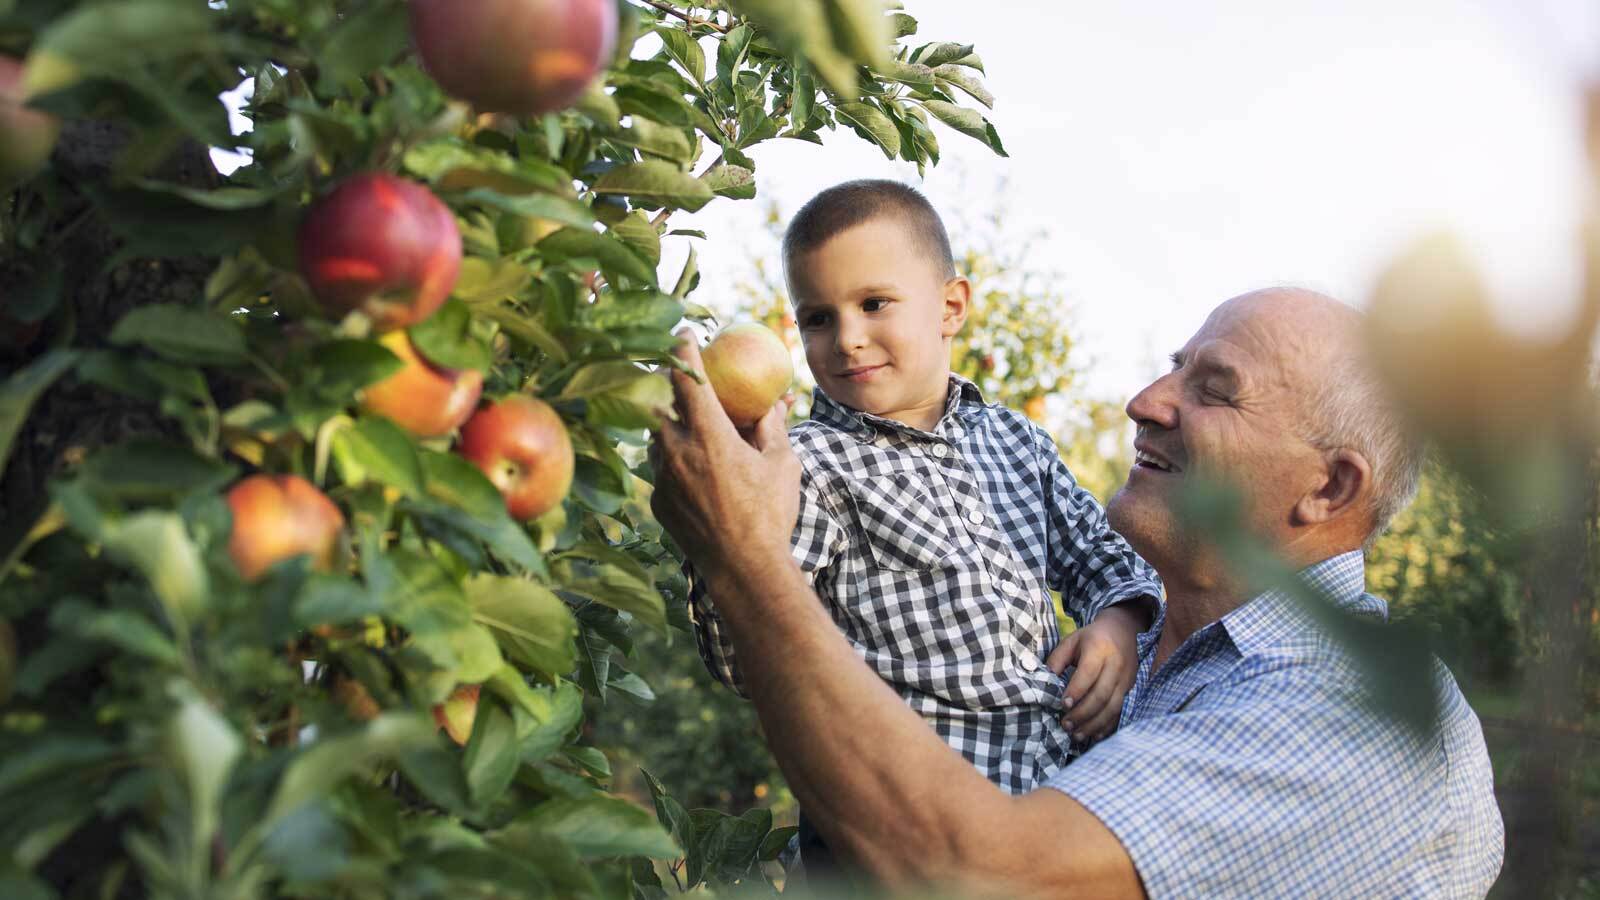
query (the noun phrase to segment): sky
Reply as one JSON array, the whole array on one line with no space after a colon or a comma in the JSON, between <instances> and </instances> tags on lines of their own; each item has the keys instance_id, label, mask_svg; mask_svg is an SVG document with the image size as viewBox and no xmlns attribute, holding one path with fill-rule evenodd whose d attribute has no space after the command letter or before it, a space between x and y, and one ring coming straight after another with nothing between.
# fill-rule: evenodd
<instances>
[{"instance_id":1,"label":"sky","mask_svg":"<svg viewBox=\"0 0 1600 900\"><path fill-rule=\"evenodd\" d=\"M904 0L921 27L912 41L954 40L976 44L997 102L991 116L1011 156L1002 160L971 139L936 125L945 159L924 178L843 130L821 146L776 140L754 149L758 193L788 215L820 188L853 177L890 177L919 184L950 221L1002 210L1006 234L1042 233L1026 265L1057 274L1088 363L1082 389L1104 399L1124 399L1148 381L1219 301L1259 286L1287 283L1313 287L1360 306L1388 260L1429 232L1452 230L1478 255L1507 326L1537 334L1558 327L1574 309L1578 272L1576 232L1585 200L1582 83L1600 77L1600 5L1576 0L1342 0L1338 4L1255 0L1119 3ZM728 296L754 256L775 253L760 224L765 204L718 199L695 215L675 214L672 224L706 231L700 253L702 302ZM662 272L676 274L670 253Z\"/></svg>"},{"instance_id":2,"label":"sky","mask_svg":"<svg viewBox=\"0 0 1600 900\"><path fill-rule=\"evenodd\" d=\"M823 146L783 139L753 147L759 202L716 200L696 214L674 214L673 227L701 229L699 302L726 307L758 257L775 264L776 248L762 223L770 202L786 217L817 190L852 177L890 177L919 185L947 218L957 255L970 238L957 224L1001 214L1004 238L1038 237L1023 265L1056 278L1086 366L1080 388L1096 399L1123 400L1153 377L1218 302L1256 287L1288 283L1321 290L1360 307L1385 264L1422 236L1448 229L1476 254L1508 327L1537 334L1560 328L1574 310L1578 278L1576 232L1588 194L1584 179L1582 85L1600 81L1600 5L1587 0L1157 0L1139 3L1026 0L903 0L921 26L911 43L949 39L976 45L997 103L990 115L1011 155L1003 160L978 143L936 124L944 159L923 178L846 130L829 135ZM689 240L668 240L662 278L675 279Z\"/></svg>"}]
</instances>

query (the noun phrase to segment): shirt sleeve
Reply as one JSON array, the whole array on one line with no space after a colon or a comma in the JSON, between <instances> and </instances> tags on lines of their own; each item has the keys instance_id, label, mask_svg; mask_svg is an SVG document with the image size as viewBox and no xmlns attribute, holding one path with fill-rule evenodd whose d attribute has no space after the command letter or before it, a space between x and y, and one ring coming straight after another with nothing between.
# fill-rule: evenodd
<instances>
[{"instance_id":1,"label":"shirt sleeve","mask_svg":"<svg viewBox=\"0 0 1600 900\"><path fill-rule=\"evenodd\" d=\"M1105 511L1093 495L1077 483L1048 434L1035 429L1035 441L1043 463L1045 495L1049 518L1047 574L1050 586L1061 593L1064 609L1081 625L1093 619L1102 609L1141 597L1149 597L1158 604L1152 627L1141 636L1141 651L1145 636L1159 633L1155 626L1164 616L1163 588L1156 573L1107 522Z\"/></svg>"},{"instance_id":2,"label":"shirt sleeve","mask_svg":"<svg viewBox=\"0 0 1600 900\"><path fill-rule=\"evenodd\" d=\"M792 555L815 589L822 574L832 566L843 550L847 532L838 520L829 497L820 481L813 476L809 466L804 466L801 475L799 516L791 541ZM742 697L748 698L738 666L733 645L702 579L690 564L685 562L684 571L689 584L689 614L694 626L699 653L709 672L715 679Z\"/></svg>"},{"instance_id":3,"label":"shirt sleeve","mask_svg":"<svg viewBox=\"0 0 1600 900\"><path fill-rule=\"evenodd\" d=\"M1150 897L1263 896L1375 896L1395 893L1406 861L1442 832L1447 816L1446 764L1441 744L1291 671L1268 673L1243 686L1208 685L1196 699L1215 693L1203 707L1123 722L1121 729L1044 784L1076 799L1112 831L1129 854Z\"/></svg>"}]
</instances>

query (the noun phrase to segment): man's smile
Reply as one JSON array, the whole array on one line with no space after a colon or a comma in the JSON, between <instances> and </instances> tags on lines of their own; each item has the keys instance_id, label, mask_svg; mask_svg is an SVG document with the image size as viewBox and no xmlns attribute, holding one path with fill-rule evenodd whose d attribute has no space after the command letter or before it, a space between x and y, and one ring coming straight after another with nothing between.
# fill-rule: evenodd
<instances>
[{"instance_id":1,"label":"man's smile","mask_svg":"<svg viewBox=\"0 0 1600 900\"><path fill-rule=\"evenodd\" d=\"M1156 471L1172 474L1182 473L1182 468L1174 463L1166 456L1149 445L1139 441L1135 441L1135 459L1134 468Z\"/></svg>"}]
</instances>

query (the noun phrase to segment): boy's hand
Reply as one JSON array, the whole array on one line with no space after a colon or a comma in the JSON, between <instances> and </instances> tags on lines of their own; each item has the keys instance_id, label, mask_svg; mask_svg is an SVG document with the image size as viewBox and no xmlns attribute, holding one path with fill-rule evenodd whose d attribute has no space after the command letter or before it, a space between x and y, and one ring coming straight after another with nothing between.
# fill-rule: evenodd
<instances>
[{"instance_id":1,"label":"boy's hand","mask_svg":"<svg viewBox=\"0 0 1600 900\"><path fill-rule=\"evenodd\" d=\"M1066 637L1050 653L1046 662L1051 671L1062 674L1068 666L1077 666L1068 684L1063 701L1067 711L1062 723L1077 740L1102 738L1114 732L1118 724L1123 700L1133 684L1138 668L1137 635L1149 625L1149 616L1136 604L1120 604L1101 611L1094 620Z\"/></svg>"}]
</instances>

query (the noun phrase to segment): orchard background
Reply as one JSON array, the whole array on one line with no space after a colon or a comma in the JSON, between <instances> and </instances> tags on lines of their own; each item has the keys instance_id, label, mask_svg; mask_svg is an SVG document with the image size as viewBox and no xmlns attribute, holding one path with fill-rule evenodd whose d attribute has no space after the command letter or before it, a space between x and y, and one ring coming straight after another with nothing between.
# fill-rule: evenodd
<instances>
[{"instance_id":1,"label":"orchard background","mask_svg":"<svg viewBox=\"0 0 1600 900\"><path fill-rule=\"evenodd\" d=\"M794 808L746 706L707 680L687 638L678 562L647 514L646 431L668 391L659 371L679 321L710 321L696 259L736 252L672 221L675 211L753 200L754 145L849 133L918 168L939 162L941 141L976 141L1000 155L981 58L958 35L919 35L914 13L869 0L604 0L481 4L540 11L552 40L534 49L459 54L461 36L397 0L0 0L0 837L0 897L651 896L681 889L770 888ZM1369 582L1461 675L1486 723L1509 830L1505 895L1583 895L1600 885L1599 640L1591 351L1600 294L1600 258L1591 229L1584 312L1560 339L1513 339L1488 323L1470 258L1433 244L1402 257L1371 300L1393 379L1441 450L1419 501L1369 557ZM1120 398L1084 396L1086 366L1056 276L996 211L951 228L980 302L954 362L990 394L1046 422L1078 475L1104 499L1118 485L1129 455ZM559 460L515 518L492 480L520 470L469 449L467 416L516 395L540 399L560 420L571 468ZM780 280L755 257L738 299L713 311L789 330ZM286 531L274 534L234 489L255 474L303 478ZM321 228L309 225L335 189L376 172L418 188L365 190ZM218 94L250 81L249 135L232 135ZM524 93L481 94L531 58L544 81ZM252 164L221 177L206 150L243 144ZM277 550L260 573L229 542ZM615 14L615 42L589 40Z\"/></svg>"}]
</instances>

